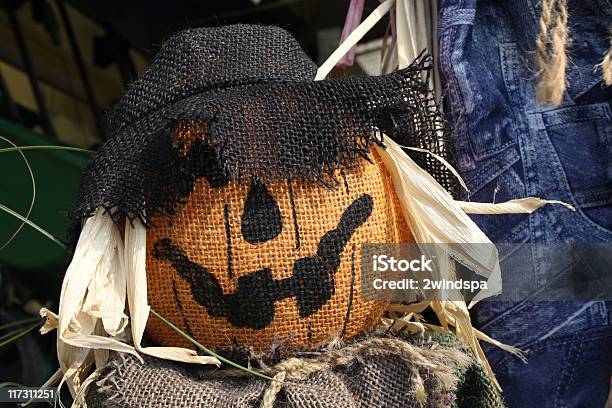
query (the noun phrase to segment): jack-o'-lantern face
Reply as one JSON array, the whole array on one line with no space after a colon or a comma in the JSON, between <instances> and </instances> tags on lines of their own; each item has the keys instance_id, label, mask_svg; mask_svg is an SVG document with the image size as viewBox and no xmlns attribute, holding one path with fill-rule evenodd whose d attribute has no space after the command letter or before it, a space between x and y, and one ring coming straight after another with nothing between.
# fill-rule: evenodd
<instances>
[{"instance_id":1,"label":"jack-o'-lantern face","mask_svg":"<svg viewBox=\"0 0 612 408\"><path fill-rule=\"evenodd\" d=\"M372 154L369 160L361 159L351 171L337 173L342 184L336 188L327 188L318 183L291 181L264 183L256 181L243 184L225 179L221 173L209 168L195 183L192 193L176 209L176 215L154 218L147 234L147 256L148 296L150 305L207 347L243 346L265 351L273 342L285 342L295 346L307 346L338 336L349 338L371 329L384 311L386 303L361 300L361 244L379 242L412 242L409 230L401 218L391 181L377 155ZM158 320L151 319L146 330L161 345L190 346L185 340ZM177 132L177 139L188 141L193 138L188 129Z\"/></svg>"}]
</instances>

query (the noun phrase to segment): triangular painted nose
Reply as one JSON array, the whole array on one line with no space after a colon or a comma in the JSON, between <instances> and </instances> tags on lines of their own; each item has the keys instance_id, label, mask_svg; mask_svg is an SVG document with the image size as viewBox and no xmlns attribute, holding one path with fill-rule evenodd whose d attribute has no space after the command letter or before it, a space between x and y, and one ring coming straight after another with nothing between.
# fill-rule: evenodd
<instances>
[{"instance_id":1,"label":"triangular painted nose","mask_svg":"<svg viewBox=\"0 0 612 408\"><path fill-rule=\"evenodd\" d=\"M262 243L273 239L279 235L282 229L282 219L279 207L273 196L263 182L253 181L249 189L246 199L241 221L241 231L243 236L246 241L252 244Z\"/></svg>"}]
</instances>

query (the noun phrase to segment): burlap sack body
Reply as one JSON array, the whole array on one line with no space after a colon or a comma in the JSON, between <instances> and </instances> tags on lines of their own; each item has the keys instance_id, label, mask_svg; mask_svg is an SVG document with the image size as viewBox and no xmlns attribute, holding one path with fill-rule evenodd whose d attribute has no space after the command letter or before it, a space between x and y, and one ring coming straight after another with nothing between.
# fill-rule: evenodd
<instances>
[{"instance_id":1,"label":"burlap sack body","mask_svg":"<svg viewBox=\"0 0 612 408\"><path fill-rule=\"evenodd\" d=\"M133 356L121 355L110 362L88 393L88 407L119 408L154 406L171 408L180 407L227 407L358 408L382 407L457 408L501 408L505 406L493 383L473 357L467 347L449 333L435 333L424 337L367 337L333 350L320 350L301 358L289 358L269 367L269 374L284 373L284 382L273 383L251 375L223 370L203 371L201 367L146 357L143 364Z\"/></svg>"},{"instance_id":2,"label":"burlap sack body","mask_svg":"<svg viewBox=\"0 0 612 408\"><path fill-rule=\"evenodd\" d=\"M152 307L204 345L215 348L233 346L267 350L275 342L286 342L294 346L309 346L336 336L347 339L370 330L377 322L387 306L384 302L365 301L361 299L361 243L412 242L411 234L399 212L399 206L390 179L377 155L372 153L367 160L361 158L350 171L338 172L339 185L328 189L319 183L294 181L260 184L229 181L222 186L212 186L206 177L198 179L190 196L177 207L175 215L154 218L147 232L147 265L148 299ZM149 318L147 332L159 345L190 347L194 346L157 318ZM195 137L188 127L179 126L176 139L185 143L186 148Z\"/></svg>"}]
</instances>

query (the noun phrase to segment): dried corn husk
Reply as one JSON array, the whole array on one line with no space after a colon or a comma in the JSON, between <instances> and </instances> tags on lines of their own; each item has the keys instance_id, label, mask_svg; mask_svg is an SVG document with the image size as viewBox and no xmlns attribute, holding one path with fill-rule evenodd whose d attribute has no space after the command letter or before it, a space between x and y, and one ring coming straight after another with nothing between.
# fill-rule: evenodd
<instances>
[{"instance_id":1,"label":"dried corn husk","mask_svg":"<svg viewBox=\"0 0 612 408\"><path fill-rule=\"evenodd\" d=\"M489 280L491 290L490 295L499 293L501 280L497 249L486 236L467 215L444 188L437 183L434 178L416 164L402 149L399 145L389 138L385 138L386 148L376 148L393 181L396 193L402 206L403 214L417 243L426 244L439 244L420 247L428 257L437 263L436 270L443 276L434 276L433 279L455 279L454 259ZM449 298L442 293L441 300Z\"/></svg>"},{"instance_id":2,"label":"dried corn husk","mask_svg":"<svg viewBox=\"0 0 612 408\"><path fill-rule=\"evenodd\" d=\"M401 69L407 67L424 50L428 50L435 58L438 54L437 28L438 10L437 0L422 0L418 1L406 0L396 0L395 17L390 24L395 24L397 36L395 46L391 51L397 55L397 67ZM436 101L439 101L442 94L442 86L440 76L438 70L435 66L429 79L431 85L435 92ZM387 69L384 73L390 72L395 67L388 64Z\"/></svg>"},{"instance_id":3,"label":"dried corn husk","mask_svg":"<svg viewBox=\"0 0 612 408\"><path fill-rule=\"evenodd\" d=\"M109 350L132 354L140 358L139 353L177 361L204 364L220 364L215 357L199 356L192 350L174 347L159 347L143 348L140 344L149 313L147 298L145 267L146 235L145 227L137 220L125 225L125 245L116 226L104 209L97 209L93 216L85 221L72 261L65 275L61 291L59 311L57 315L46 309L41 309L41 315L47 319L41 330L43 334L57 328L57 352L62 376L60 386L66 381L77 406L84 404L83 393L93 377L87 375L92 364L100 369L108 362ZM131 338L125 331L129 321L126 311L126 300L129 305L131 320Z\"/></svg>"}]
</instances>

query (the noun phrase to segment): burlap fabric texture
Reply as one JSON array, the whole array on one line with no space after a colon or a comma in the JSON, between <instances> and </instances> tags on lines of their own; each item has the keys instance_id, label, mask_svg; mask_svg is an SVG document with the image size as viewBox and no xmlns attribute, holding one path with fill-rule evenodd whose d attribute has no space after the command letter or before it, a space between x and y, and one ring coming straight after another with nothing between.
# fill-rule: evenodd
<instances>
[{"instance_id":1,"label":"burlap fabric texture","mask_svg":"<svg viewBox=\"0 0 612 408\"><path fill-rule=\"evenodd\" d=\"M411 234L401 214L391 180L377 155L373 153L357 162L353 169L336 174L342 181L340 188L328 189L314 182L287 181L262 183L243 183L202 178L195 183L194 190L184 202L177 206L175 214L154 217L147 233L147 273L149 300L152 307L207 347L251 347L256 350L266 350L276 341L302 347L319 343L333 337L349 338L369 331L379 320L388 303L363 300L361 294L361 244L373 242L412 242ZM158 318L150 317L147 333L160 345L194 347ZM177 139L186 152L197 141L206 144L206 131L188 124L178 126Z\"/></svg>"},{"instance_id":2,"label":"burlap fabric texture","mask_svg":"<svg viewBox=\"0 0 612 408\"><path fill-rule=\"evenodd\" d=\"M410 341L384 337L370 337L334 350L326 350L312 356L288 358L273 366L261 368L265 372L273 376L278 382L272 382L247 375L239 375L235 372L213 371L199 371L196 367L149 358L142 364L132 356L123 355L112 361L89 391L88 404L94 407L124 408L153 406L164 408L195 407L219 408L234 407L341 408L402 407L503 408L504 404L480 366L475 363L467 350L450 335L436 334L434 339Z\"/></svg>"}]
</instances>

